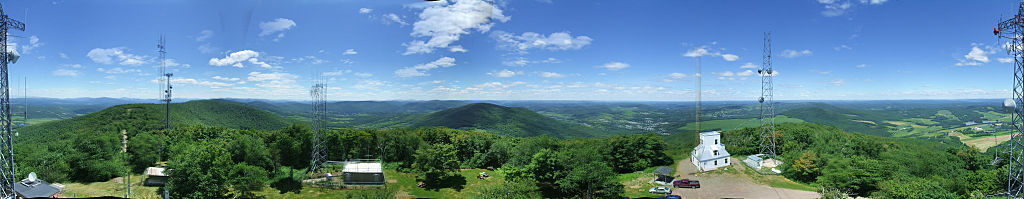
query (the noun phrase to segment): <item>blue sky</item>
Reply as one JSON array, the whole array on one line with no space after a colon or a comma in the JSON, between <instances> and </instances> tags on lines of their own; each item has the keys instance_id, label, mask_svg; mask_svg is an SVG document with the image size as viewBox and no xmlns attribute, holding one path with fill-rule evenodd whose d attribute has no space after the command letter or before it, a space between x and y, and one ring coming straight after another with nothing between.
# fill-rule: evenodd
<instances>
[{"instance_id":1,"label":"blue sky","mask_svg":"<svg viewBox=\"0 0 1024 199\"><path fill-rule=\"evenodd\" d=\"M157 39L165 35L175 98L222 98L309 99L308 88L316 78L327 80L329 100L487 100L634 100L689 101L694 99L696 55L702 57L704 100L755 100L760 94L760 78L755 72L761 63L763 32L772 32L777 100L1009 98L1012 69L1002 44L990 32L1001 17L1016 13L1013 1L905 1L869 0L747 1L577 1L546 0L352 1L306 1L5 1L3 6L7 14L26 23L26 31L10 32L12 41L23 58L10 66L12 85L19 94L23 78L27 78L29 97L108 97L155 98L159 97Z\"/></svg>"}]
</instances>

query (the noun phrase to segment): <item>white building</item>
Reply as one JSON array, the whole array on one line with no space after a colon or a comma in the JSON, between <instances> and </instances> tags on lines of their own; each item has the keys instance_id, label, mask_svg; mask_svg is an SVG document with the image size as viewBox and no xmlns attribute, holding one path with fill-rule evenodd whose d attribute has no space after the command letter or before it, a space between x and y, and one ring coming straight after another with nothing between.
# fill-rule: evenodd
<instances>
[{"instance_id":1,"label":"white building","mask_svg":"<svg viewBox=\"0 0 1024 199\"><path fill-rule=\"evenodd\" d=\"M726 150L724 144L721 143L720 138L720 133L715 131L711 132L706 132L700 133L700 143L693 151L691 155L691 161L699 171L707 171L717 169L717 168L730 165L730 155Z\"/></svg>"}]
</instances>

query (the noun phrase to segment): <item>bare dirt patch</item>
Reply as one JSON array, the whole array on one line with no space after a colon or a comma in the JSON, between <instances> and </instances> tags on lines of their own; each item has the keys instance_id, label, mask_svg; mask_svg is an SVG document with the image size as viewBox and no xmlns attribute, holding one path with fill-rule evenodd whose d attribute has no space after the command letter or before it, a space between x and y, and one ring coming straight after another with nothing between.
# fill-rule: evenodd
<instances>
[{"instance_id":1,"label":"bare dirt patch","mask_svg":"<svg viewBox=\"0 0 1024 199\"><path fill-rule=\"evenodd\" d=\"M767 185L757 183L741 172L745 169L742 165L734 164L728 167L719 168L722 171L706 173L696 173L696 169L689 159L684 159L679 165L677 169L677 177L698 180L701 182L701 188L696 189L682 188L676 188L673 193L687 198L780 198L784 199L795 198L799 199L804 198L819 198L820 194L814 192L771 187ZM734 157L731 162L740 162Z\"/></svg>"}]
</instances>

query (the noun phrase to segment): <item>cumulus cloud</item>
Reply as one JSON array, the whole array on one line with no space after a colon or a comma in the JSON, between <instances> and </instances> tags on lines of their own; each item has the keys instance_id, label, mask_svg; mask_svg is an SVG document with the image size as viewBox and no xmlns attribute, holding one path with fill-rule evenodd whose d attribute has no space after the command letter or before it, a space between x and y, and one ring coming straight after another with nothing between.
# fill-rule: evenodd
<instances>
[{"instance_id":1,"label":"cumulus cloud","mask_svg":"<svg viewBox=\"0 0 1024 199\"><path fill-rule=\"evenodd\" d=\"M515 60L505 61L502 62L503 65L508 66L525 66L529 64L542 63L561 63L561 60L559 60L555 58L549 58L541 60L529 60L523 57L519 57Z\"/></svg>"},{"instance_id":2,"label":"cumulus cloud","mask_svg":"<svg viewBox=\"0 0 1024 199\"><path fill-rule=\"evenodd\" d=\"M227 87L235 85L240 83L230 83L211 81L202 80L198 80L191 78L173 78L170 80L172 84L177 85L193 85L204 86L212 88L216 88Z\"/></svg>"},{"instance_id":3,"label":"cumulus cloud","mask_svg":"<svg viewBox=\"0 0 1024 199\"><path fill-rule=\"evenodd\" d=\"M1010 63L1014 62L1014 59L1012 58L997 58L998 62L1003 63Z\"/></svg>"},{"instance_id":4,"label":"cumulus cloud","mask_svg":"<svg viewBox=\"0 0 1024 199\"><path fill-rule=\"evenodd\" d=\"M58 54L60 55L59 56L64 59L69 59L69 56L66 54L62 52Z\"/></svg>"},{"instance_id":5,"label":"cumulus cloud","mask_svg":"<svg viewBox=\"0 0 1024 199\"><path fill-rule=\"evenodd\" d=\"M124 69L120 67L116 67L111 69L99 68L95 69L99 72L101 72L109 74L114 74L133 73L139 73L142 71L139 69Z\"/></svg>"},{"instance_id":6,"label":"cumulus cloud","mask_svg":"<svg viewBox=\"0 0 1024 199\"><path fill-rule=\"evenodd\" d=\"M669 76L669 78L676 79L681 79L687 77L687 75L683 73L670 73Z\"/></svg>"},{"instance_id":7,"label":"cumulus cloud","mask_svg":"<svg viewBox=\"0 0 1024 199\"><path fill-rule=\"evenodd\" d=\"M105 49L101 48L95 48L89 51L87 55L91 60L97 63L104 64L111 64L117 62L121 65L141 65L147 63L146 57L132 54L125 52L127 48L121 47L114 48L109 48Z\"/></svg>"},{"instance_id":8,"label":"cumulus cloud","mask_svg":"<svg viewBox=\"0 0 1024 199\"><path fill-rule=\"evenodd\" d=\"M499 77L503 78L512 77L516 75L520 75L524 73L521 71L512 71L507 69L503 69L503 70L495 72L490 72L486 74L495 77Z\"/></svg>"},{"instance_id":9,"label":"cumulus cloud","mask_svg":"<svg viewBox=\"0 0 1024 199\"><path fill-rule=\"evenodd\" d=\"M469 51L465 49L460 45L457 45L449 47L450 52L459 52L464 53Z\"/></svg>"},{"instance_id":10,"label":"cumulus cloud","mask_svg":"<svg viewBox=\"0 0 1024 199\"><path fill-rule=\"evenodd\" d=\"M829 80L829 84L831 84L835 86L841 86L845 81L842 79L834 79L830 81Z\"/></svg>"},{"instance_id":11,"label":"cumulus cloud","mask_svg":"<svg viewBox=\"0 0 1024 199\"><path fill-rule=\"evenodd\" d=\"M211 58L208 63L214 66L232 66L238 68L243 68L244 66L243 62L248 62L255 65L265 68L273 68L268 64L258 60L260 53L250 50L243 50L241 51L233 52L224 58L220 59L216 58Z\"/></svg>"},{"instance_id":12,"label":"cumulus cloud","mask_svg":"<svg viewBox=\"0 0 1024 199\"><path fill-rule=\"evenodd\" d=\"M630 67L630 65L626 63L618 62L611 62L600 66L598 67L603 68L613 71L615 71L623 69Z\"/></svg>"},{"instance_id":13,"label":"cumulus cloud","mask_svg":"<svg viewBox=\"0 0 1024 199\"><path fill-rule=\"evenodd\" d=\"M402 26L408 25L408 23L404 21L401 17L396 14L393 13L389 13L382 16L387 20L400 24Z\"/></svg>"},{"instance_id":14,"label":"cumulus cloud","mask_svg":"<svg viewBox=\"0 0 1024 199\"><path fill-rule=\"evenodd\" d=\"M240 81L240 78L232 78L217 76L212 77L213 79L223 81Z\"/></svg>"},{"instance_id":15,"label":"cumulus cloud","mask_svg":"<svg viewBox=\"0 0 1024 199\"><path fill-rule=\"evenodd\" d=\"M727 61L735 61L739 59L739 56L732 54L726 54L710 48L712 47L705 45L699 46L687 51L683 56L688 57L694 57L707 56L720 57Z\"/></svg>"},{"instance_id":16,"label":"cumulus cloud","mask_svg":"<svg viewBox=\"0 0 1024 199\"><path fill-rule=\"evenodd\" d=\"M574 50L579 49L590 44L593 39L587 36L573 36L568 32L560 32L552 33L546 36L542 34L531 32L527 32L517 35L502 31L496 31L491 34L491 37L498 41L500 48L511 50L522 53L526 53L526 51L532 48L555 50Z\"/></svg>"},{"instance_id":17,"label":"cumulus cloud","mask_svg":"<svg viewBox=\"0 0 1024 199\"><path fill-rule=\"evenodd\" d=\"M260 23L259 27L261 30L259 36L265 36L277 33L277 35L274 41L278 41L284 37L284 31L296 26L296 23L292 20L284 18L277 18L277 19Z\"/></svg>"},{"instance_id":18,"label":"cumulus cloud","mask_svg":"<svg viewBox=\"0 0 1024 199\"><path fill-rule=\"evenodd\" d=\"M343 55L354 55L359 53L353 49L349 49L345 50L342 54Z\"/></svg>"},{"instance_id":19,"label":"cumulus cloud","mask_svg":"<svg viewBox=\"0 0 1024 199\"><path fill-rule=\"evenodd\" d=\"M541 72L540 75L541 77L550 78L560 78L565 77L565 75L553 72Z\"/></svg>"},{"instance_id":20,"label":"cumulus cloud","mask_svg":"<svg viewBox=\"0 0 1024 199\"><path fill-rule=\"evenodd\" d=\"M370 73L357 72L352 74L358 77L365 78L370 77L373 75Z\"/></svg>"},{"instance_id":21,"label":"cumulus cloud","mask_svg":"<svg viewBox=\"0 0 1024 199\"><path fill-rule=\"evenodd\" d=\"M249 72L247 79L248 81L257 82L256 86L264 88L273 89L292 89L296 88L295 81L298 77L294 75L287 73L275 72L271 73Z\"/></svg>"},{"instance_id":22,"label":"cumulus cloud","mask_svg":"<svg viewBox=\"0 0 1024 199\"><path fill-rule=\"evenodd\" d=\"M802 56L808 56L813 54L813 52L809 50L805 49L806 50L790 50L789 49L782 51L783 52L779 55L782 57L789 58L794 58Z\"/></svg>"},{"instance_id":23,"label":"cumulus cloud","mask_svg":"<svg viewBox=\"0 0 1024 199\"><path fill-rule=\"evenodd\" d=\"M443 57L429 63L421 64L396 70L394 73L400 77L410 77L425 76L429 76L428 71L432 69L438 68L455 66L455 59L450 57Z\"/></svg>"},{"instance_id":24,"label":"cumulus cloud","mask_svg":"<svg viewBox=\"0 0 1024 199\"><path fill-rule=\"evenodd\" d=\"M358 12L364 14L365 14L369 13L373 11L373 9L367 8L360 8Z\"/></svg>"},{"instance_id":25,"label":"cumulus cloud","mask_svg":"<svg viewBox=\"0 0 1024 199\"><path fill-rule=\"evenodd\" d=\"M865 64L860 64L854 67L858 68L865 68L868 66Z\"/></svg>"},{"instance_id":26,"label":"cumulus cloud","mask_svg":"<svg viewBox=\"0 0 1024 199\"><path fill-rule=\"evenodd\" d=\"M736 55L730 54L722 54L722 58L727 61L735 61L739 59L740 58Z\"/></svg>"},{"instance_id":27,"label":"cumulus cloud","mask_svg":"<svg viewBox=\"0 0 1024 199\"><path fill-rule=\"evenodd\" d=\"M750 70L746 70L741 72L736 73L736 76L751 76L757 74L754 71Z\"/></svg>"},{"instance_id":28,"label":"cumulus cloud","mask_svg":"<svg viewBox=\"0 0 1024 199\"><path fill-rule=\"evenodd\" d=\"M751 62L748 62L746 63L745 64L740 66L740 68L757 68L759 67Z\"/></svg>"},{"instance_id":29,"label":"cumulus cloud","mask_svg":"<svg viewBox=\"0 0 1024 199\"><path fill-rule=\"evenodd\" d=\"M65 69L59 69L55 70L51 73L55 76L61 76L76 77L80 75L79 71L75 70Z\"/></svg>"},{"instance_id":30,"label":"cumulus cloud","mask_svg":"<svg viewBox=\"0 0 1024 199\"><path fill-rule=\"evenodd\" d=\"M430 38L425 41L419 39L403 44L407 47L405 55L414 54L430 53L439 48L446 48L452 43L459 40L462 35L469 34L472 29L482 33L489 31L493 25L493 21L507 22L510 18L502 14L502 10L489 2L482 0L455 0L454 3L442 2L432 2L428 4L416 4L423 6L423 10L419 15L419 20L413 24L413 31L409 34L414 37L423 37Z\"/></svg>"},{"instance_id":31,"label":"cumulus cloud","mask_svg":"<svg viewBox=\"0 0 1024 199\"><path fill-rule=\"evenodd\" d=\"M818 2L824 5L824 10L820 12L824 16L828 17L832 17L841 16L847 13L855 5L853 0L818 0ZM881 5L889 0L856 0L861 4L876 5Z\"/></svg>"},{"instance_id":32,"label":"cumulus cloud","mask_svg":"<svg viewBox=\"0 0 1024 199\"><path fill-rule=\"evenodd\" d=\"M45 44L41 43L39 38L37 36L33 35L28 38L29 39L27 44L21 45L20 44L21 53L26 54L31 54L32 50L33 50ZM20 46L16 44L15 44L12 46Z\"/></svg>"}]
</instances>

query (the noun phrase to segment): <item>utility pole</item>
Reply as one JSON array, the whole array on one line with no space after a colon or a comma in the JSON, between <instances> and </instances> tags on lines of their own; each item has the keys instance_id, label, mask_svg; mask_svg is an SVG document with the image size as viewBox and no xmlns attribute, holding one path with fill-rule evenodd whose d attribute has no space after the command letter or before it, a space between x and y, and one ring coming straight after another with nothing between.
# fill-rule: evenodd
<instances>
[{"instance_id":1,"label":"utility pole","mask_svg":"<svg viewBox=\"0 0 1024 199\"><path fill-rule=\"evenodd\" d=\"M760 143L761 147L759 153L769 157L763 160L775 159L777 153L775 144L776 138L776 131L774 123L775 116L773 88L773 78L774 74L772 63L770 31L764 34L763 60L762 65L758 72L761 77L761 84L762 88L761 97L759 98L760 108L761 131L760 136L761 139Z\"/></svg>"}]
</instances>

